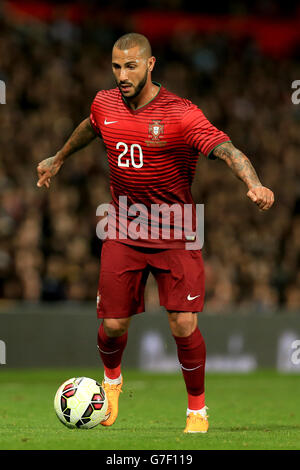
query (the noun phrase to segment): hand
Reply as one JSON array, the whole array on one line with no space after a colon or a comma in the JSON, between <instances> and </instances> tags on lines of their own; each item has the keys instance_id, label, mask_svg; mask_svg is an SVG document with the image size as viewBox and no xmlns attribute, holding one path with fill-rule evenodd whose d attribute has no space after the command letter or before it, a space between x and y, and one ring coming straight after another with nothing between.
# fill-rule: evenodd
<instances>
[{"instance_id":1,"label":"hand","mask_svg":"<svg viewBox=\"0 0 300 470\"><path fill-rule=\"evenodd\" d=\"M50 186L50 182L51 178L57 174L59 170L62 165L62 162L58 161L57 162L56 156L54 156L46 159L40 162L37 167L38 177L39 178L37 184L38 187L42 187L44 184L48 189Z\"/></svg>"},{"instance_id":2,"label":"hand","mask_svg":"<svg viewBox=\"0 0 300 470\"><path fill-rule=\"evenodd\" d=\"M256 203L261 211L265 211L271 208L274 202L274 196L273 192L269 189L263 186L252 187L248 192L247 195L254 203Z\"/></svg>"}]
</instances>

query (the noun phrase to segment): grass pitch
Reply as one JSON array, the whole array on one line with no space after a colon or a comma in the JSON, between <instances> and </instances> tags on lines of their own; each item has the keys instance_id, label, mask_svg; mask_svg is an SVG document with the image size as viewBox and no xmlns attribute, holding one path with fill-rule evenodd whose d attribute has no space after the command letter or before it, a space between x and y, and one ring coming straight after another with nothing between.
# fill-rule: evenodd
<instances>
[{"instance_id":1,"label":"grass pitch","mask_svg":"<svg viewBox=\"0 0 300 470\"><path fill-rule=\"evenodd\" d=\"M111 428L105 428L100 425L91 430L69 429L62 425L56 417L53 407L53 399L58 386L64 381L73 376L86 376L102 381L102 374L100 370L79 369L57 370L18 370L6 369L3 365L0 370L0 450L133 450L209 450L274 449L283 450L300 449L300 376L279 374L275 372L265 371L248 374L207 374L206 383L206 399L208 407L210 427L207 434L184 434L186 405L187 406L185 387L181 374L153 374L136 371L123 371L124 381L123 392L120 396L119 418Z\"/></svg>"}]
</instances>

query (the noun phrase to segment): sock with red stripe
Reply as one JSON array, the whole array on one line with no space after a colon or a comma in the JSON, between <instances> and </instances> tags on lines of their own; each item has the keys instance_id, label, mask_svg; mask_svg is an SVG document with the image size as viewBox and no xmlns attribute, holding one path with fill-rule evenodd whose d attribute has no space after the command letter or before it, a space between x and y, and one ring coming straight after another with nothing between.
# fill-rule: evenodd
<instances>
[{"instance_id":1,"label":"sock with red stripe","mask_svg":"<svg viewBox=\"0 0 300 470\"><path fill-rule=\"evenodd\" d=\"M123 353L127 343L128 333L127 332L120 336L116 337L109 337L106 333L102 322L99 328L98 332L98 336L97 340L99 353L103 363L105 373L105 377L109 379L118 379L121 374L121 362Z\"/></svg>"},{"instance_id":2,"label":"sock with red stripe","mask_svg":"<svg viewBox=\"0 0 300 470\"><path fill-rule=\"evenodd\" d=\"M205 399L204 384L205 374L206 346L203 337L198 327L197 326L192 334L186 337L173 336L177 345L178 358L182 369L183 377L185 382L188 395L188 408L191 410L201 410L205 405Z\"/></svg>"}]
</instances>

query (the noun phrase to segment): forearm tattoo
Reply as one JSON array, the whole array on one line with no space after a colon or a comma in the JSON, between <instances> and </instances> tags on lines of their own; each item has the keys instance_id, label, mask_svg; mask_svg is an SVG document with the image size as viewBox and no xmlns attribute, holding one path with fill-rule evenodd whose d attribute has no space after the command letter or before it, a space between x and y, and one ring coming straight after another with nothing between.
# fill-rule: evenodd
<instances>
[{"instance_id":1,"label":"forearm tattoo","mask_svg":"<svg viewBox=\"0 0 300 470\"><path fill-rule=\"evenodd\" d=\"M87 118L79 124L77 128L73 132L63 147L59 152L61 157L65 159L70 155L79 150L87 145L96 138L96 134L93 129L90 123L89 118Z\"/></svg>"},{"instance_id":2,"label":"forearm tattoo","mask_svg":"<svg viewBox=\"0 0 300 470\"><path fill-rule=\"evenodd\" d=\"M250 188L257 187L262 185L253 166L248 158L230 142L225 143L220 145L214 149L213 154L219 158L225 161L232 170L235 175L244 182Z\"/></svg>"}]
</instances>

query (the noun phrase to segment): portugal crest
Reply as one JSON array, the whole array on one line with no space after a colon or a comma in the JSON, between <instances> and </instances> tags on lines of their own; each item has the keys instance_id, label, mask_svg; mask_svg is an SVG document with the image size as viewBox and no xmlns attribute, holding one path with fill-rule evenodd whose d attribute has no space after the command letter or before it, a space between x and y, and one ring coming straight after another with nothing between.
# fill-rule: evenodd
<instances>
[{"instance_id":1,"label":"portugal crest","mask_svg":"<svg viewBox=\"0 0 300 470\"><path fill-rule=\"evenodd\" d=\"M156 145L160 146L164 146L167 142L161 140L161 136L163 135L164 131L164 126L165 125L161 124L161 120L152 120L149 125L148 131L149 133L149 137L152 139L144 141L146 142L148 146L156 146Z\"/></svg>"},{"instance_id":2,"label":"portugal crest","mask_svg":"<svg viewBox=\"0 0 300 470\"><path fill-rule=\"evenodd\" d=\"M164 126L161 124L161 120L153 120L149 125L149 134L151 134L153 139L158 141L160 134L164 134L163 133Z\"/></svg>"}]
</instances>

